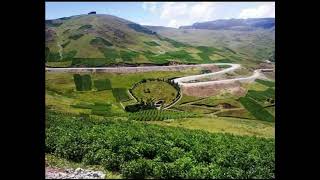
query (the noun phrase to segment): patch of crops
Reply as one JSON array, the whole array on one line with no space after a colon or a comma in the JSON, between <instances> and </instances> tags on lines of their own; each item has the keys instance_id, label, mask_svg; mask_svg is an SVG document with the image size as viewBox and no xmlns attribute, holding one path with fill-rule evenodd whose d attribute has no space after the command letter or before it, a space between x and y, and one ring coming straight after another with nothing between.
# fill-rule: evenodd
<instances>
[{"instance_id":1,"label":"patch of crops","mask_svg":"<svg viewBox=\"0 0 320 180\"><path fill-rule=\"evenodd\" d=\"M152 31L151 30L140 25L139 24L131 23L132 24L128 24L128 27L138 32L144 33L152 35L154 35L157 33Z\"/></svg>"},{"instance_id":2,"label":"patch of crops","mask_svg":"<svg viewBox=\"0 0 320 180\"><path fill-rule=\"evenodd\" d=\"M49 110L46 113L46 127L45 152L75 162L79 162L90 165L101 165L107 170L121 173L124 178L144 178L167 179L171 178L194 179L268 179L275 178L275 144L274 139L261 138L250 136L237 136L229 134L211 133L199 130L193 130L181 128L160 126L131 121L97 120L88 117L84 118L74 115L56 113Z\"/></svg>"},{"instance_id":3,"label":"patch of crops","mask_svg":"<svg viewBox=\"0 0 320 180\"><path fill-rule=\"evenodd\" d=\"M60 46L64 47L62 48L64 48L72 41L68 41Z\"/></svg>"},{"instance_id":4,"label":"patch of crops","mask_svg":"<svg viewBox=\"0 0 320 180\"><path fill-rule=\"evenodd\" d=\"M191 61L195 59L189 54L189 53L184 50L179 50L181 51L176 51L166 52L165 54L171 58L174 59L178 59L182 61Z\"/></svg>"},{"instance_id":5,"label":"patch of crops","mask_svg":"<svg viewBox=\"0 0 320 180\"><path fill-rule=\"evenodd\" d=\"M126 88L113 88L112 91L113 95L116 99L119 102L123 101L127 101L131 99L128 94L128 92Z\"/></svg>"},{"instance_id":6,"label":"patch of crops","mask_svg":"<svg viewBox=\"0 0 320 180\"><path fill-rule=\"evenodd\" d=\"M117 50L110 48L99 48L100 52L102 52L104 54L105 58L109 60L109 61L116 62L114 61L118 58L120 58L119 52Z\"/></svg>"},{"instance_id":7,"label":"patch of crops","mask_svg":"<svg viewBox=\"0 0 320 180\"><path fill-rule=\"evenodd\" d=\"M160 38L160 40L169 42L171 44L175 47L178 48L183 47L187 47L190 46L184 43L179 42L168 38Z\"/></svg>"},{"instance_id":8,"label":"patch of crops","mask_svg":"<svg viewBox=\"0 0 320 180\"><path fill-rule=\"evenodd\" d=\"M75 74L73 75L75 86L76 86L76 90L79 91L90 91L92 89L92 85L91 76L87 74L86 75L82 75L82 76L79 74Z\"/></svg>"},{"instance_id":9,"label":"patch of crops","mask_svg":"<svg viewBox=\"0 0 320 180\"><path fill-rule=\"evenodd\" d=\"M272 88L268 88L267 90L263 91L259 91L249 90L246 96L250 97L255 100L260 102L264 102L268 99L270 98L274 99L275 97L275 90Z\"/></svg>"},{"instance_id":10,"label":"patch of crops","mask_svg":"<svg viewBox=\"0 0 320 180\"><path fill-rule=\"evenodd\" d=\"M79 102L79 103L71 105L70 106L74 108L87 109L93 109L91 108L95 105L94 104L85 102Z\"/></svg>"},{"instance_id":11,"label":"patch of crops","mask_svg":"<svg viewBox=\"0 0 320 180\"><path fill-rule=\"evenodd\" d=\"M78 28L78 30L85 30L90 29L94 26L88 24L86 25L84 25Z\"/></svg>"},{"instance_id":12,"label":"patch of crops","mask_svg":"<svg viewBox=\"0 0 320 180\"><path fill-rule=\"evenodd\" d=\"M154 110L144 110L132 113L129 113L129 120L142 121L160 121L168 119L178 119L195 117L199 117L200 115L195 113L183 112L171 111L152 109Z\"/></svg>"},{"instance_id":13,"label":"patch of crops","mask_svg":"<svg viewBox=\"0 0 320 180\"><path fill-rule=\"evenodd\" d=\"M159 46L161 45L153 41L149 41L151 42L143 42L146 44L150 46Z\"/></svg>"},{"instance_id":14,"label":"patch of crops","mask_svg":"<svg viewBox=\"0 0 320 180\"><path fill-rule=\"evenodd\" d=\"M200 58L205 62L209 62L212 61L209 56L208 54L204 53L197 53Z\"/></svg>"},{"instance_id":15,"label":"patch of crops","mask_svg":"<svg viewBox=\"0 0 320 180\"><path fill-rule=\"evenodd\" d=\"M99 37L95 37L97 38L92 39L90 42L91 45L95 45L106 46L113 46L113 44L112 43L108 41L103 38Z\"/></svg>"},{"instance_id":16,"label":"patch of crops","mask_svg":"<svg viewBox=\"0 0 320 180\"><path fill-rule=\"evenodd\" d=\"M47 58L47 62L52 62L61 61L60 56L61 55L57 52L49 52L51 51L47 52L48 53Z\"/></svg>"},{"instance_id":17,"label":"patch of crops","mask_svg":"<svg viewBox=\"0 0 320 180\"><path fill-rule=\"evenodd\" d=\"M84 35L82 34L73 34L75 35L70 35L69 38L70 39L76 40L82 37Z\"/></svg>"},{"instance_id":18,"label":"patch of crops","mask_svg":"<svg viewBox=\"0 0 320 180\"><path fill-rule=\"evenodd\" d=\"M98 79L100 80L95 80L94 83L95 88L99 91L106 90L112 90L111 81L108 79Z\"/></svg>"},{"instance_id":19,"label":"patch of crops","mask_svg":"<svg viewBox=\"0 0 320 180\"><path fill-rule=\"evenodd\" d=\"M245 96L247 97L240 97L239 100L244 107L256 118L259 120L268 121L274 121L274 117L261 105L254 100L249 97Z\"/></svg>"},{"instance_id":20,"label":"patch of crops","mask_svg":"<svg viewBox=\"0 0 320 180\"><path fill-rule=\"evenodd\" d=\"M266 86L270 87L274 87L275 86L275 82L271 81L268 81L260 79L256 79L255 81Z\"/></svg>"},{"instance_id":21,"label":"patch of crops","mask_svg":"<svg viewBox=\"0 0 320 180\"><path fill-rule=\"evenodd\" d=\"M68 61L74 57L76 57L74 56L78 53L77 52L76 50L72 50L72 51L67 52L63 54L63 58L64 60L68 60Z\"/></svg>"},{"instance_id":22,"label":"patch of crops","mask_svg":"<svg viewBox=\"0 0 320 180\"><path fill-rule=\"evenodd\" d=\"M125 51L121 50L120 52L120 56L123 61L133 61L133 59L139 56L139 53L138 52L130 51Z\"/></svg>"}]
</instances>

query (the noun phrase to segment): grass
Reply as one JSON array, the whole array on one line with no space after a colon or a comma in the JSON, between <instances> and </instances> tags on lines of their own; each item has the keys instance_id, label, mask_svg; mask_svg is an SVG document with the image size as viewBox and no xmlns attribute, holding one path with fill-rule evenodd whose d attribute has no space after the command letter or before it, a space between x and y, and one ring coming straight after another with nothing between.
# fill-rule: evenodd
<instances>
[{"instance_id":1,"label":"grass","mask_svg":"<svg viewBox=\"0 0 320 180\"><path fill-rule=\"evenodd\" d=\"M123 61L128 62L126 61L132 62L134 58L138 57L139 55L140 54L134 51L125 51L121 50L120 52L120 56Z\"/></svg>"},{"instance_id":2,"label":"grass","mask_svg":"<svg viewBox=\"0 0 320 180\"><path fill-rule=\"evenodd\" d=\"M181 127L191 129L197 129L207 131L213 133L229 133L237 135L246 135L262 137L271 138L275 138L275 127L273 123L259 121L253 120L249 120L236 118L220 117L206 117L202 118L194 118L180 119L172 121L164 121L148 122L148 123L160 125L164 126L168 126Z\"/></svg>"},{"instance_id":3,"label":"grass","mask_svg":"<svg viewBox=\"0 0 320 180\"><path fill-rule=\"evenodd\" d=\"M155 103L156 102L160 100L164 100L165 101L164 103L165 105L169 104L173 101L174 101L178 94L177 90L171 85L169 83L162 81L152 80L147 80L147 82L138 84L132 91L133 96L135 96L137 100L143 99L141 100L146 101L149 99L153 99Z\"/></svg>"}]
</instances>

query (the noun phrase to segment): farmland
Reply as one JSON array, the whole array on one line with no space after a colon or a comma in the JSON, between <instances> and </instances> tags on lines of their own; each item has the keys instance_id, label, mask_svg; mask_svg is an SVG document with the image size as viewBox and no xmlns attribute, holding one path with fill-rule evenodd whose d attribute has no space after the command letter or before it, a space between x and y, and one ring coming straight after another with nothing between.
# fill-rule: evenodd
<instances>
[{"instance_id":1,"label":"farmland","mask_svg":"<svg viewBox=\"0 0 320 180\"><path fill-rule=\"evenodd\" d=\"M247 29L239 29L208 30L143 26L131 21L119 17L91 12L92 13L50 20L46 20L45 65L45 148L46 166L64 169L79 167L104 172L107 178L146 179L275 179L275 88L274 63L266 60L274 48L272 36L274 30L253 28L251 32ZM240 45L245 40L250 41Z\"/></svg>"},{"instance_id":2,"label":"farmland","mask_svg":"<svg viewBox=\"0 0 320 180\"><path fill-rule=\"evenodd\" d=\"M229 134L213 134L203 131L153 125L143 124L137 122L127 121L96 120L88 117L85 121L80 121L78 117L47 111L46 126L46 145L45 149L46 153L52 154L74 162L79 162L90 165L99 165L109 171L114 171L121 172L123 178L146 178L150 177L159 178L263 178L274 178L274 139L269 139L245 136L236 136Z\"/></svg>"}]
</instances>

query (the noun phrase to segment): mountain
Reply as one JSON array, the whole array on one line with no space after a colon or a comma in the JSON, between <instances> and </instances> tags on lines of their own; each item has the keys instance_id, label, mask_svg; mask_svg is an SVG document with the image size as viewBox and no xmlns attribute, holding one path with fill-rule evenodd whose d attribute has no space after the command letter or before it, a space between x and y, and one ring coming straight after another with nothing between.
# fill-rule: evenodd
<instances>
[{"instance_id":1,"label":"mountain","mask_svg":"<svg viewBox=\"0 0 320 180\"><path fill-rule=\"evenodd\" d=\"M274 27L275 25L275 19L273 18L251 18L247 19L225 19L212 21L197 23L192 24L194 25L188 26L182 26L178 28L180 29L199 29L220 30L237 30L250 31L260 29L269 29Z\"/></svg>"},{"instance_id":2,"label":"mountain","mask_svg":"<svg viewBox=\"0 0 320 180\"><path fill-rule=\"evenodd\" d=\"M156 32L153 27L142 26L136 23L115 16L102 14L86 14L84 15L79 15L50 20L46 20L45 25L45 55L46 66L53 67L93 67L104 66L127 65L133 66L147 64L165 65L170 64L194 64L224 62L237 62L242 61L251 64L258 63L247 57L247 55L238 53L226 47L220 47L213 45L208 46L204 45L194 45L174 40L174 36L165 36ZM157 29L169 30L174 32L179 29L163 27L157 27Z\"/></svg>"},{"instance_id":3,"label":"mountain","mask_svg":"<svg viewBox=\"0 0 320 180\"><path fill-rule=\"evenodd\" d=\"M144 26L147 28L155 32L160 35L183 43L187 43L194 46L209 46L222 49L229 49L254 61L263 61L269 58L275 50L275 33L274 18L262 18L260 19L249 19L245 20L241 19L219 20L201 23L196 23L191 26L185 26L178 28L173 28L154 26Z\"/></svg>"}]
</instances>

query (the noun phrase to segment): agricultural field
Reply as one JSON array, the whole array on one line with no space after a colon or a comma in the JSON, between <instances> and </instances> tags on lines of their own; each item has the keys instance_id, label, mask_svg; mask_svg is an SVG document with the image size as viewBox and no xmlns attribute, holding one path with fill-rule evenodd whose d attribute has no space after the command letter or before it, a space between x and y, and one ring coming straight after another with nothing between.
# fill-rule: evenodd
<instances>
[{"instance_id":1,"label":"agricultural field","mask_svg":"<svg viewBox=\"0 0 320 180\"><path fill-rule=\"evenodd\" d=\"M163 104L165 106L175 101L177 97L178 93L177 89L167 82L159 80L146 80L145 82L141 82L137 84L136 85L132 90L132 94L136 99L146 101L149 99L151 99L157 102L160 100L164 101Z\"/></svg>"},{"instance_id":2,"label":"agricultural field","mask_svg":"<svg viewBox=\"0 0 320 180\"><path fill-rule=\"evenodd\" d=\"M275 179L275 82L274 59L269 58L273 51L273 40L274 29L260 29L252 26L253 30L243 29L232 29L214 30L179 28L170 28L158 26L145 26L116 16L92 13L49 20L45 21L45 69L45 153L46 167L54 167L63 169L76 168L92 169L106 174L105 179ZM180 82L174 79L182 77L187 80ZM269 69L262 72L261 69Z\"/></svg>"}]
</instances>

